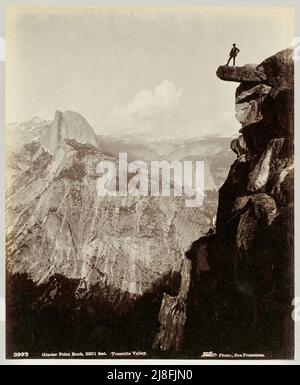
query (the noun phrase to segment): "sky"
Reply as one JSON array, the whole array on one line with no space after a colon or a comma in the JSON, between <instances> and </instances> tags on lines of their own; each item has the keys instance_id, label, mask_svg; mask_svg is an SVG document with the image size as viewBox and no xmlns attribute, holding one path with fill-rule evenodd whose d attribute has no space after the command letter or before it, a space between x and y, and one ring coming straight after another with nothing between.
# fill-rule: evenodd
<instances>
[{"instance_id":1,"label":"sky","mask_svg":"<svg viewBox=\"0 0 300 385\"><path fill-rule=\"evenodd\" d=\"M70 110L78 112L87 119L97 133L133 134L147 137L169 136L197 137L211 135L232 136L238 133L239 125L234 116L234 93L238 83L223 82L216 77L217 66L226 63L232 43L236 43L240 50L237 60L237 65L260 62L279 51L292 45L293 31L293 9L274 7L262 8L160 7L103 8L91 7L60 8L56 7L9 7L6 16L6 45L7 49L6 74L6 122L18 122L34 118L53 119L55 110Z\"/></svg>"}]
</instances>

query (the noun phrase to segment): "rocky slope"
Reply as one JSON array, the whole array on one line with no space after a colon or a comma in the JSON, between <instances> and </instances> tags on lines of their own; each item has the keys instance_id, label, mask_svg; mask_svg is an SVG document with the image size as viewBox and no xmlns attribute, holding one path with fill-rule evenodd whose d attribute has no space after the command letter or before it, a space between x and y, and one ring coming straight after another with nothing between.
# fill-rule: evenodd
<instances>
[{"instance_id":1,"label":"rocky slope","mask_svg":"<svg viewBox=\"0 0 300 385\"><path fill-rule=\"evenodd\" d=\"M129 349L131 344L133 349L150 350L156 327L156 315L163 290L173 293L177 286L185 249L191 244L192 240L204 234L212 224L216 206L215 197L207 197L205 207L186 209L184 198L135 198L127 197L99 198L96 193L96 166L103 159L117 161L114 155L105 155L91 126L77 112L56 112L53 122L40 121L32 128L28 123L23 130L35 131L36 137L24 138L25 144L17 151L15 146L9 154L7 166L7 196L6 211L7 239L6 252L8 307L7 306L9 352L27 350L37 355L50 348L56 350L81 348L89 350L93 340L96 349ZM65 330L72 331L72 335L66 334ZM139 328L144 329L139 333L134 332ZM124 322L127 326L124 334Z\"/></svg>"},{"instance_id":2,"label":"rocky slope","mask_svg":"<svg viewBox=\"0 0 300 385\"><path fill-rule=\"evenodd\" d=\"M293 187L294 69L292 50L287 49L267 59L259 65L239 67L220 66L216 74L220 79L240 83L236 91L235 100L236 117L241 124L240 136L232 142L231 148L238 156L231 168L227 179L219 191L219 201L216 228L207 235L195 241L187 253L182 272L181 285L177 296L165 294L159 315L160 329L154 340L154 349L163 352L176 352L188 357L201 357L203 352L211 352L233 354L263 354L269 358L291 358L293 354L293 322L291 317L293 293Z\"/></svg>"},{"instance_id":3,"label":"rocky slope","mask_svg":"<svg viewBox=\"0 0 300 385\"><path fill-rule=\"evenodd\" d=\"M33 119L19 123L11 123L7 124L6 131L6 143L9 150L17 153L21 151L23 146L34 141L39 140L42 134L48 130L52 126L52 122L48 121L35 117Z\"/></svg>"},{"instance_id":4,"label":"rocky slope","mask_svg":"<svg viewBox=\"0 0 300 385\"><path fill-rule=\"evenodd\" d=\"M108 198L99 198L96 193L96 166L103 159L117 160L103 155L91 128L78 113L62 113L57 111L51 129L42 134L40 140L25 145L20 153L12 153L9 159L10 170L7 197L7 229L8 235L7 254L7 267L11 273L26 273L36 282L43 283L55 274L61 274L68 278L85 279L88 288L101 280L125 292L142 295L153 283L153 275L158 278L169 272L179 270L184 249L188 246L201 227L208 228L211 223L213 212L209 213L210 208L186 210L183 198ZM166 256L162 262L160 255L161 251Z\"/></svg>"}]
</instances>

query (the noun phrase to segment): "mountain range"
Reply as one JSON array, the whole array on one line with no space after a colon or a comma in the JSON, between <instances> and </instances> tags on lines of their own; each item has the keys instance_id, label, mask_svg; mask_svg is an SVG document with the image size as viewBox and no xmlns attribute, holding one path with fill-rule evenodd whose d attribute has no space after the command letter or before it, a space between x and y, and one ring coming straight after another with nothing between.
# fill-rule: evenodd
<instances>
[{"instance_id":1,"label":"mountain range","mask_svg":"<svg viewBox=\"0 0 300 385\"><path fill-rule=\"evenodd\" d=\"M232 155L223 153L229 138L198 138L193 141L173 138L156 138L146 143L140 138L125 135L119 136L96 135L89 123L78 113L69 111L65 112L56 111L53 121L47 121L37 118L18 124L8 124L7 129L8 146L7 169L7 244L6 248L11 304L7 315L13 320L28 313L35 319L35 313L51 309L56 314L54 303L64 304L70 298L74 299L73 317L81 317L82 304L89 303L87 313L94 316L99 311L105 319L115 314L130 315L130 309L150 294L158 305L164 290L172 290L177 285L185 251L195 239L204 234L214 225L217 203L217 188L225 177ZM96 166L102 160L117 161L119 152L127 152L129 160L205 160L205 181L206 195L204 207L186 209L183 197L98 197L96 193ZM17 315L14 303L18 289L30 283L33 296L27 304L25 300ZM45 338L43 330L34 332L30 345L39 346ZM16 350L21 320L11 334L12 349ZM95 324L87 333L93 333ZM61 286L67 284L68 288L70 292Z\"/></svg>"}]
</instances>

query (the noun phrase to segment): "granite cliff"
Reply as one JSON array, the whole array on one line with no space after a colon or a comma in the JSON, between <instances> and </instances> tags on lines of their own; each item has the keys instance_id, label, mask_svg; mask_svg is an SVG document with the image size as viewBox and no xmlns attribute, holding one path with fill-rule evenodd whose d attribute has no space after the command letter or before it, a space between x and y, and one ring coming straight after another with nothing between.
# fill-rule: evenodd
<instances>
[{"instance_id":1,"label":"granite cliff","mask_svg":"<svg viewBox=\"0 0 300 385\"><path fill-rule=\"evenodd\" d=\"M262 354L268 358L291 358L293 354L293 323L292 319L293 279L293 182L294 172L293 163L294 67L291 49L286 49L265 60L259 65L248 65L241 67L220 66L216 74L221 80L240 83L236 91L235 100L236 119L241 123L240 136L231 142L231 148L237 157L224 184L220 189L216 227L205 236L195 241L187 252L181 275L181 284L177 295L164 294L159 316L160 328L154 340L154 349L162 354L167 352L189 357L201 357L203 352L235 354Z\"/></svg>"},{"instance_id":2,"label":"granite cliff","mask_svg":"<svg viewBox=\"0 0 300 385\"><path fill-rule=\"evenodd\" d=\"M44 121L38 118L8 127L8 136L12 145L7 157L6 229L7 305L9 352L27 350L38 357L46 349L55 351L68 349L125 350L150 350L155 333L162 292L166 289L171 295L176 292L185 249L190 245L193 240L208 231L214 219L216 210L216 191L208 191L204 208L186 209L184 197L98 197L96 192L97 164L103 160L118 161L119 152L126 151L131 159L159 159L158 154L145 145L135 143L129 137L130 149L123 140L119 144L115 137L98 139L89 123L78 113L70 111L64 112L56 111L53 121ZM210 188L215 190L215 185L208 167L207 178ZM221 160L216 158L218 179ZM190 152L190 143L183 157Z\"/></svg>"}]
</instances>

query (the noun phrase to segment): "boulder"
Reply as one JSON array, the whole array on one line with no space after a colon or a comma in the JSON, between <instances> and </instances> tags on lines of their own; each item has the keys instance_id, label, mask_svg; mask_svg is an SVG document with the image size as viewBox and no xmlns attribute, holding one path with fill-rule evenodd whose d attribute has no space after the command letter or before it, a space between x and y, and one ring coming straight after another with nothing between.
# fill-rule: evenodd
<instances>
[{"instance_id":1,"label":"boulder","mask_svg":"<svg viewBox=\"0 0 300 385\"><path fill-rule=\"evenodd\" d=\"M236 94L236 108L235 106L236 114L236 119L242 124L242 128L252 124L260 122L264 118L263 111L263 103L271 91L271 87L261 84L251 87L247 86L249 85L238 87Z\"/></svg>"},{"instance_id":2,"label":"boulder","mask_svg":"<svg viewBox=\"0 0 300 385\"><path fill-rule=\"evenodd\" d=\"M265 60L257 67L257 71L264 73L266 77L266 84L271 86L280 91L294 88L294 70L293 51L292 47L287 49L283 50L276 54L270 57Z\"/></svg>"},{"instance_id":3,"label":"boulder","mask_svg":"<svg viewBox=\"0 0 300 385\"><path fill-rule=\"evenodd\" d=\"M234 139L231 143L231 148L234 153L236 153L237 156L240 161L245 160L246 160L246 157L249 151L247 144L243 136L241 135L236 139Z\"/></svg>"},{"instance_id":4,"label":"boulder","mask_svg":"<svg viewBox=\"0 0 300 385\"><path fill-rule=\"evenodd\" d=\"M269 142L267 148L253 168L249 174L248 180L248 184L247 188L250 193L265 191L268 183L272 177L279 169L278 165L280 161L280 154L284 144L284 137L279 139L275 139Z\"/></svg>"},{"instance_id":5,"label":"boulder","mask_svg":"<svg viewBox=\"0 0 300 385\"><path fill-rule=\"evenodd\" d=\"M221 80L237 82L243 82L260 83L266 81L266 75L262 71L258 70L256 65L234 66L221 65L218 69L216 74Z\"/></svg>"}]
</instances>

